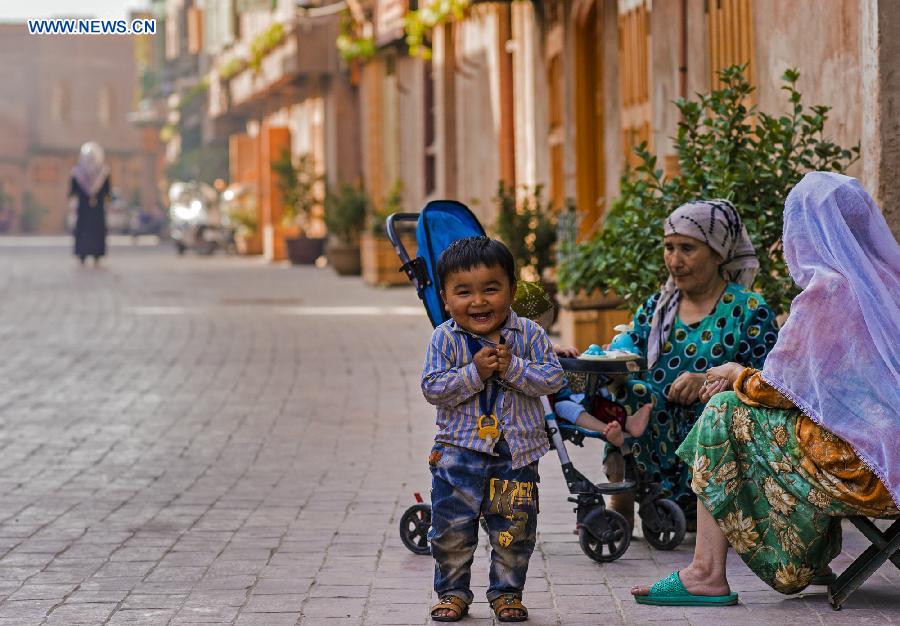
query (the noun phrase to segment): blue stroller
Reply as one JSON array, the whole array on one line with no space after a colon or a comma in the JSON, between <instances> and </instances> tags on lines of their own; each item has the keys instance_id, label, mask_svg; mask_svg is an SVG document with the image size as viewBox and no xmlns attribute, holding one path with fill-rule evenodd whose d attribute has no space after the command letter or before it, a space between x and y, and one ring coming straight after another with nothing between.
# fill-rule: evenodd
<instances>
[{"instance_id":1,"label":"blue stroller","mask_svg":"<svg viewBox=\"0 0 900 626\"><path fill-rule=\"evenodd\" d=\"M585 438L602 438L601 434L564 422L558 423L549 398L542 397L546 426L552 449L556 450L570 494L569 501L575 504L576 526L581 550L596 562L612 562L623 555L631 542L631 531L625 517L605 506L604 495L633 492L638 503L644 538L657 549L672 550L682 542L687 527L684 513L676 503L664 498L663 489L638 468L629 450L623 450L625 458L625 478L622 482L597 484L591 482L575 468L567 452L565 440L582 447ZM456 201L440 200L428 203L421 213L396 213L388 217L386 227L389 238L403 264L401 269L414 285L433 326L437 326L450 318L443 306L435 267L441 252L454 241L465 237L485 235L482 225L466 206ZM584 377L586 397L593 397L596 391L610 382L610 377L641 370L640 362L607 362L560 358L564 370ZM430 554L427 537L431 522L431 506L415 493L416 503L406 510L400 520L400 536L404 545L415 554ZM408 227L416 223L417 257L411 260L400 238L398 230L403 223Z\"/></svg>"}]
</instances>

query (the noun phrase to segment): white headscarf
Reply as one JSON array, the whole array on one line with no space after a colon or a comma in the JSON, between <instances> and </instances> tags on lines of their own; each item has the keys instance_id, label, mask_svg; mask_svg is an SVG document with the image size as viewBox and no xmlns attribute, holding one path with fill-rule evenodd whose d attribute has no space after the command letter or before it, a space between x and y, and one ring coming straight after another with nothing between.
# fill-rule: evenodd
<instances>
[{"instance_id":1,"label":"white headscarf","mask_svg":"<svg viewBox=\"0 0 900 626\"><path fill-rule=\"evenodd\" d=\"M79 160L72 170L72 175L84 193L94 200L109 175L109 169L105 162L104 149L96 142L90 141L81 145Z\"/></svg>"},{"instance_id":2,"label":"white headscarf","mask_svg":"<svg viewBox=\"0 0 900 626\"><path fill-rule=\"evenodd\" d=\"M669 215L664 224L665 236L676 234L691 237L704 243L725 260L720 266L723 277L730 282L735 282L746 288L751 286L759 268L759 262L752 243L735 207L728 200L716 199L688 203L679 207ZM661 292L652 320L648 343L648 367L652 367L658 359L661 349L668 337L677 315L681 294L670 274Z\"/></svg>"}]
</instances>

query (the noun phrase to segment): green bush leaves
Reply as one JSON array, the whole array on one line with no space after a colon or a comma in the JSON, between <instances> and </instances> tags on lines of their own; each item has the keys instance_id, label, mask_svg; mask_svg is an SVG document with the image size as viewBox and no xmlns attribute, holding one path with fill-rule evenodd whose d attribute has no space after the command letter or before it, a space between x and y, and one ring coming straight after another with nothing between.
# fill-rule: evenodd
<instances>
[{"instance_id":1,"label":"green bush leaves","mask_svg":"<svg viewBox=\"0 0 900 626\"><path fill-rule=\"evenodd\" d=\"M732 66L719 73L724 86L694 101L676 100L682 116L674 139L681 173L667 180L645 143L635 148L641 164L622 175L620 196L612 203L602 230L590 240L560 251L559 285L566 291L613 290L633 307L657 291L666 275L662 259L663 218L682 203L700 199L724 198L730 200L739 211L756 248L761 267L754 286L777 312L786 311L797 290L787 271L781 249L784 199L807 171L817 170L843 172L859 158L860 144L848 149L825 139L823 132L830 107L819 105L805 108L796 85L800 73L790 68L782 77L789 113L777 116L758 111L755 105L747 106L753 89L744 76L745 66Z\"/></svg>"}]
</instances>

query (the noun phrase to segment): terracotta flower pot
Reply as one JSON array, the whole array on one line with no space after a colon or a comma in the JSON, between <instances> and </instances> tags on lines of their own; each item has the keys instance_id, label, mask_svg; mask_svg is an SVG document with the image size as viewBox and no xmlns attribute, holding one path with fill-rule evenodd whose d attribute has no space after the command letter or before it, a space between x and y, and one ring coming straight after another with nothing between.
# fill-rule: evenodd
<instances>
[{"instance_id":1,"label":"terracotta flower pot","mask_svg":"<svg viewBox=\"0 0 900 626\"><path fill-rule=\"evenodd\" d=\"M293 238L285 238L285 245L288 258L293 265L310 265L315 263L318 258L324 254L325 242L325 238L311 238L304 236Z\"/></svg>"},{"instance_id":2,"label":"terracotta flower pot","mask_svg":"<svg viewBox=\"0 0 900 626\"><path fill-rule=\"evenodd\" d=\"M623 300L611 293L599 293L585 294L583 292L575 295L558 293L560 305L557 327L561 337L561 344L565 346L574 346L580 350L585 350L591 343L602 344L607 343L617 334L612 328L617 325L631 323L632 313L626 306Z\"/></svg>"},{"instance_id":3,"label":"terracotta flower pot","mask_svg":"<svg viewBox=\"0 0 900 626\"><path fill-rule=\"evenodd\" d=\"M363 279L367 284L381 286L407 286L411 284L405 274L400 271L401 262L389 241L375 236L370 233L363 233L361 240L361 251ZM414 258L417 250L415 237L411 234L404 234L401 238L410 257Z\"/></svg>"},{"instance_id":4,"label":"terracotta flower pot","mask_svg":"<svg viewBox=\"0 0 900 626\"><path fill-rule=\"evenodd\" d=\"M331 241L326 247L326 255L329 265L333 267L338 274L344 276L355 276L361 274L361 269L360 246L356 244L348 244L341 242Z\"/></svg>"},{"instance_id":5,"label":"terracotta flower pot","mask_svg":"<svg viewBox=\"0 0 900 626\"><path fill-rule=\"evenodd\" d=\"M249 235L251 236L237 234L235 237L235 243L237 251L241 255L257 255L262 254L262 241L260 236L256 235Z\"/></svg>"}]
</instances>

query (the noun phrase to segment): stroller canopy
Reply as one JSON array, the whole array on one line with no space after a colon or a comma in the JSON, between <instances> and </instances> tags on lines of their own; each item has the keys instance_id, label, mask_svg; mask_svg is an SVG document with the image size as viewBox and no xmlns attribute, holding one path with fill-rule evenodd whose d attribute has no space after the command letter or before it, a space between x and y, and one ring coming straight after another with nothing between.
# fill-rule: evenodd
<instances>
[{"instance_id":1,"label":"stroller canopy","mask_svg":"<svg viewBox=\"0 0 900 626\"><path fill-rule=\"evenodd\" d=\"M419 215L416 234L419 257L424 261L429 280L426 284L420 286L419 295L423 302L432 325L437 326L450 318L444 308L440 293L442 287L436 272L437 261L441 254L452 242L462 238L485 235L485 231L476 217L466 206L459 202L448 200L430 201Z\"/></svg>"}]
</instances>

